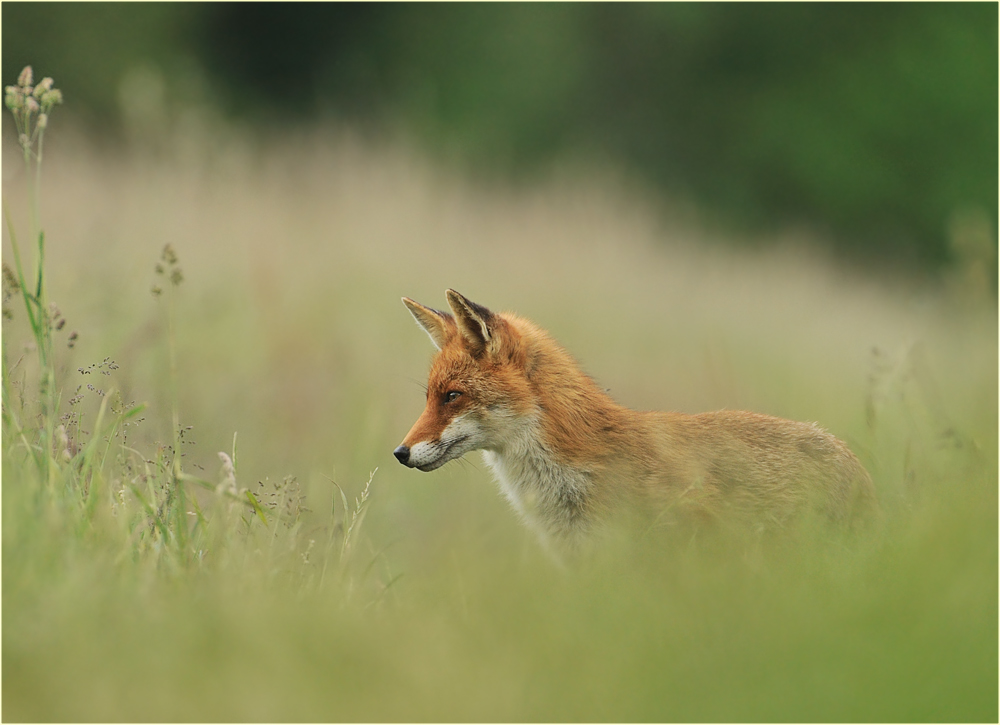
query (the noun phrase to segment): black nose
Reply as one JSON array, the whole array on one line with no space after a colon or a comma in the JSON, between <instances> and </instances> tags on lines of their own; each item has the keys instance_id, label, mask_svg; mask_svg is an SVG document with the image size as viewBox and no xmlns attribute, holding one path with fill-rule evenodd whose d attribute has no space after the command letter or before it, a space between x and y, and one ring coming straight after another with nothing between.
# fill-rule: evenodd
<instances>
[{"instance_id":1,"label":"black nose","mask_svg":"<svg viewBox=\"0 0 1000 725\"><path fill-rule=\"evenodd\" d=\"M410 450L406 445L401 445L395 449L393 453L396 458L403 464L407 464L409 459L410 454Z\"/></svg>"}]
</instances>

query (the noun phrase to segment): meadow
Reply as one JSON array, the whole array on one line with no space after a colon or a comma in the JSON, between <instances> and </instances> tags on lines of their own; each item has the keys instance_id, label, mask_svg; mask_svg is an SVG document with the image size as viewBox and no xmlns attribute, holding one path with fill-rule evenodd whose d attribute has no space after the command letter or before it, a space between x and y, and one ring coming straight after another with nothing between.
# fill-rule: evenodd
<instances>
[{"instance_id":1,"label":"meadow","mask_svg":"<svg viewBox=\"0 0 1000 725\"><path fill-rule=\"evenodd\" d=\"M64 127L47 139L40 197L46 294L60 313L50 315L56 411L46 434L37 345L18 294L6 301L3 466L3 719L10 721L997 721L997 303L956 270L943 282L834 263L803 230L760 244L736 245L691 213L658 205L621 173L568 165L520 187L473 179L436 164L403 143L374 143L345 129L320 129L264 138L194 114L155 140L117 147L93 143ZM440 308L449 286L490 308L515 310L550 330L617 399L631 407L699 411L733 407L817 422L849 443L872 474L886 518L880 530L841 535L807 528L762 544L737 536L624 538L569 571L556 570L504 502L476 456L426 475L397 465L391 453L422 409L430 345L398 300L403 295ZM30 229L27 173L18 147L10 142L3 153L3 196L14 230ZM21 259L33 270L33 241L20 233ZM4 228L4 261L11 260L10 228Z\"/></svg>"}]
</instances>

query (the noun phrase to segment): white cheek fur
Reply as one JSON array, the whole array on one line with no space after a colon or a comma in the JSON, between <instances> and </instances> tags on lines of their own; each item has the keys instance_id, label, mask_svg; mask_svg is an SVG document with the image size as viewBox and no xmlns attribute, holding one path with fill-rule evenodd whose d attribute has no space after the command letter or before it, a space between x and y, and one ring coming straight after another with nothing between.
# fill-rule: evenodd
<instances>
[{"instance_id":1,"label":"white cheek fur","mask_svg":"<svg viewBox=\"0 0 1000 725\"><path fill-rule=\"evenodd\" d=\"M411 448L409 464L414 467L421 467L435 464L441 465L479 447L481 432L480 425L468 415L463 415L454 419L442 432L438 442L419 442Z\"/></svg>"}]
</instances>

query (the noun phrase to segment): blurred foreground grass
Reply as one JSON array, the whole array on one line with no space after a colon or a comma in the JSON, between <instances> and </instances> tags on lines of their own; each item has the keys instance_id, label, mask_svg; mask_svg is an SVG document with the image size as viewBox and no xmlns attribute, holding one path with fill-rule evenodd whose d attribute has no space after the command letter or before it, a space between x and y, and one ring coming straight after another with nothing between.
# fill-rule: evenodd
<instances>
[{"instance_id":1,"label":"blurred foreground grass","mask_svg":"<svg viewBox=\"0 0 1000 725\"><path fill-rule=\"evenodd\" d=\"M66 133L47 142L42 214L47 238L47 288L68 324L56 337L63 411L78 389L84 430L93 425L100 397L87 383L148 405L124 442L117 436L91 510L44 483L5 430L3 469L3 716L5 720L554 720L995 721L997 717L997 321L994 301L836 270L795 242L755 254L710 244L710 231L660 224L629 185L568 172L530 190L473 187L400 148L372 148L347 135L280 140L259 148L240 136L188 133L170 153L107 154ZM494 309L513 308L550 330L621 401L634 407L701 411L729 406L818 422L849 442L873 474L886 515L885 531L852 540L806 531L772 543L717 539L615 542L596 560L566 574L554 571L499 497L477 458L425 475L395 466L390 453L421 410L429 345L398 301L403 294L437 307L449 286ZM175 248L184 280L173 294L185 471L209 482L227 482L218 451L236 458L236 485L260 494L267 523L250 508L192 486L188 548L146 526L129 478L156 464L173 439L166 302L149 294L164 245ZM32 404L30 333L17 309L3 329L15 388ZM20 158L4 153L2 188L16 225L25 206ZM366 512L348 561L334 545L374 468Z\"/></svg>"}]
</instances>

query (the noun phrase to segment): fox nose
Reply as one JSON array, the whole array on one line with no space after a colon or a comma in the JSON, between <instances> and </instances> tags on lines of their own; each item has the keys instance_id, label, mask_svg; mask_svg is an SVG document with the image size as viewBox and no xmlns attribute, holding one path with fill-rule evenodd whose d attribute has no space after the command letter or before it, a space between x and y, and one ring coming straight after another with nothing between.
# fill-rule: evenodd
<instances>
[{"instance_id":1,"label":"fox nose","mask_svg":"<svg viewBox=\"0 0 1000 725\"><path fill-rule=\"evenodd\" d=\"M401 445L393 451L394 456L399 460L399 462L405 465L407 464L410 456L410 450L406 445Z\"/></svg>"}]
</instances>

